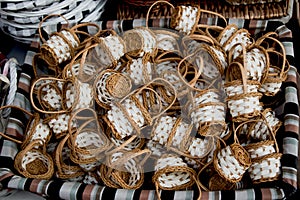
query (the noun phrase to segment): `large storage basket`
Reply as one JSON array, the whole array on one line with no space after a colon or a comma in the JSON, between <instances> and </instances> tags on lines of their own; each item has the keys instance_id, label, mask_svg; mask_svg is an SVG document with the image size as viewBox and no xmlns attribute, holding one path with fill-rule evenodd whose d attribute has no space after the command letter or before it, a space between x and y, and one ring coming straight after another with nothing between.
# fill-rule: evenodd
<instances>
[{"instance_id":1,"label":"large storage basket","mask_svg":"<svg viewBox=\"0 0 300 200\"><path fill-rule=\"evenodd\" d=\"M261 1L255 1L259 3L247 3L238 5L231 4L223 0L181 0L175 1L175 5L187 4L194 5L199 5L203 9L216 12L223 15L227 18L252 19L271 19L280 18L285 21L286 21L292 17L293 7L294 2L292 0L272 1L265 1L265 3L260 3ZM126 1L117 1L118 8L117 15L118 19L132 19L143 18L145 17L149 7L149 4L144 4L144 6L139 6L134 4L130 4ZM165 9L152 13L151 17L158 17L165 16L171 13L167 7ZM201 16L205 17L206 13Z\"/></svg>"},{"instance_id":2,"label":"large storage basket","mask_svg":"<svg viewBox=\"0 0 300 200\"><path fill-rule=\"evenodd\" d=\"M228 198L243 199L283 199L294 193L297 186L297 176L298 142L299 120L297 88L297 70L295 66L291 31L283 24L277 21L243 20L229 20L229 23L235 23L238 27L248 29L250 33L255 34L272 31L277 32L281 41L285 46L287 57L291 67L288 73L288 77L282 87L282 91L278 97L276 113L285 122L277 136L278 142L283 155L281 160L282 170L282 175L279 181L263 184L257 188L253 188L231 191L216 191L202 192L202 199ZM76 182L63 182L59 180L42 180L25 178L17 174L13 166L15 156L19 150L17 144L9 140L1 138L0 143L0 181L3 188L16 189L28 191L42 195L50 199L111 199L155 199L155 190L149 190L145 188L134 190L115 189L100 185L88 185ZM18 72L18 88L16 97L14 101L14 105L22 107L28 110L32 110L28 99L30 86L33 77L32 60L34 53L37 52L38 42L33 42L27 53L25 61ZM136 20L100 22L98 24L104 29L113 29L117 32L124 31L136 27L145 25L145 20L141 19ZM23 116L18 113L11 113L6 132L15 133L17 137L22 139L23 135L18 131L25 127ZM198 195L198 190L185 190L183 191L162 191L161 195L162 199L196 199ZM149 26L169 27L169 19L150 20ZM213 22L209 19L201 19L202 23L210 24Z\"/></svg>"}]
</instances>

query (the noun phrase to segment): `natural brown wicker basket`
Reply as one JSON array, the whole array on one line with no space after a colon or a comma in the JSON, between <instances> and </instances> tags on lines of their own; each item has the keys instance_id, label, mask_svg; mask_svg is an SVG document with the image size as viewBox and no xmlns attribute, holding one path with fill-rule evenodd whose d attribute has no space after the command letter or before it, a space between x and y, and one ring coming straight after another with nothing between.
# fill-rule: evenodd
<instances>
[{"instance_id":1,"label":"natural brown wicker basket","mask_svg":"<svg viewBox=\"0 0 300 200\"><path fill-rule=\"evenodd\" d=\"M229 4L228 2L221 0L180 0L176 1L176 5L187 4L196 5L200 5L200 8L211 11L216 12L222 15L227 18L257 19L265 19L286 17L286 16L290 15L290 0L283 0L279 2L268 2L263 4L259 3L251 4L242 4L238 6ZM117 19L127 20L132 19L145 18L148 10L149 6L136 6L126 3L128 2L124 0L117 2L118 6L117 11ZM163 16L171 16L171 11L169 7L164 7L163 9L160 7L154 8L149 18L159 18ZM201 17L207 17L207 14L203 13L202 12Z\"/></svg>"}]
</instances>

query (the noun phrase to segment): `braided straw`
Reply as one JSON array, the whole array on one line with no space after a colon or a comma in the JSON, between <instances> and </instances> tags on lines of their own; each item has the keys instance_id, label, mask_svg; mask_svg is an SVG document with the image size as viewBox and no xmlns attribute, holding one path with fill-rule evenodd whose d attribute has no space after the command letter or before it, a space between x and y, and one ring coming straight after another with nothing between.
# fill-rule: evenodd
<instances>
[{"instance_id":1,"label":"braided straw","mask_svg":"<svg viewBox=\"0 0 300 200\"><path fill-rule=\"evenodd\" d=\"M276 141L275 135L273 132L271 127L265 119L263 121L267 126L267 127L271 133L272 137L273 140L268 140L250 144L245 147L245 148L250 154L252 161L250 168L248 170L251 178L254 184L260 183L263 182L272 181L277 179L280 173L280 159L282 154L279 151L278 145ZM244 122L239 125L235 130L235 132L245 124L250 122L254 122L258 120L249 120L248 122ZM274 145L275 143L275 147L274 149Z\"/></svg>"},{"instance_id":2,"label":"braided straw","mask_svg":"<svg viewBox=\"0 0 300 200\"><path fill-rule=\"evenodd\" d=\"M134 84L138 86L148 83L153 77L152 78L153 70L153 64L151 60L150 54L145 54L142 56L133 56L129 54L126 53L123 59L121 59L120 66L117 71L121 71L124 74L128 75L131 79Z\"/></svg>"},{"instance_id":3,"label":"braided straw","mask_svg":"<svg viewBox=\"0 0 300 200\"><path fill-rule=\"evenodd\" d=\"M268 182L273 181L278 179L280 174L280 167L281 163L280 161L282 154L280 153L273 153L262 157L256 158L252 160L252 164L249 169L249 173L252 180L254 184L258 184L264 182Z\"/></svg>"},{"instance_id":4,"label":"braided straw","mask_svg":"<svg viewBox=\"0 0 300 200\"><path fill-rule=\"evenodd\" d=\"M119 72L112 70L108 69L103 71L95 78L93 89L94 87L94 96L96 101L100 106L106 108L107 110L110 106L110 103L118 100L124 97L129 94L130 91L132 86L131 83L131 79L125 75Z\"/></svg>"},{"instance_id":5,"label":"braided straw","mask_svg":"<svg viewBox=\"0 0 300 200\"><path fill-rule=\"evenodd\" d=\"M71 126L73 128L75 128L76 124L73 122L69 125L69 120L71 116L71 113L63 113L61 114L51 114L44 118L43 121L43 122L48 124L51 129L53 134L56 139L59 139L63 137L67 134L69 133L68 126Z\"/></svg>"},{"instance_id":6,"label":"braided straw","mask_svg":"<svg viewBox=\"0 0 300 200\"><path fill-rule=\"evenodd\" d=\"M280 53L276 51L272 50L267 50L267 52L270 58L270 66L268 72L268 74L264 82L259 90L265 95L268 96L274 96L280 91L282 83L286 80L287 76L287 72L290 67L288 61L284 59L285 53ZM282 63L282 67L278 66L278 64L279 66L281 61Z\"/></svg>"},{"instance_id":7,"label":"braided straw","mask_svg":"<svg viewBox=\"0 0 300 200\"><path fill-rule=\"evenodd\" d=\"M235 53L231 54L233 55L233 59L234 59L240 55L244 45L246 48L249 47L252 43L253 45L253 39L251 38L251 34L249 33L247 29L239 29L233 33L222 46L223 47L225 52L227 52L227 53L231 51Z\"/></svg>"},{"instance_id":8,"label":"braided straw","mask_svg":"<svg viewBox=\"0 0 300 200\"><path fill-rule=\"evenodd\" d=\"M181 5L183 6L178 6L173 10L171 18L170 27L175 29L176 30L185 34L188 35L194 32L195 31L199 21L201 12L200 6L187 6Z\"/></svg>"},{"instance_id":9,"label":"braided straw","mask_svg":"<svg viewBox=\"0 0 300 200\"><path fill-rule=\"evenodd\" d=\"M264 109L259 116L255 117L253 122L245 124L244 125L242 130L240 130L240 134L246 134L249 139L261 140L261 141L265 140L274 139L274 134L275 136L277 132L280 127L281 127L282 123L279 119L275 117L275 115L272 111L271 109Z\"/></svg>"},{"instance_id":10,"label":"braided straw","mask_svg":"<svg viewBox=\"0 0 300 200\"><path fill-rule=\"evenodd\" d=\"M236 129L234 127L234 143L225 147L225 148L221 149L218 151L216 151L214 156L213 163L215 169L221 177L225 179L229 182L234 183L241 181L242 178L247 169L250 167L251 163L251 159L249 154L239 143L237 136L237 130L243 125L239 125Z\"/></svg>"},{"instance_id":11,"label":"braided straw","mask_svg":"<svg viewBox=\"0 0 300 200\"><path fill-rule=\"evenodd\" d=\"M76 165L70 165L70 163L67 164L66 161L68 161L70 155L70 151L72 151L66 146L65 145L66 141L69 139L70 135L68 134L60 141L55 150L54 163L55 161L57 171L56 172L56 176L59 178L63 179L67 179L79 177L84 175L84 173L80 167Z\"/></svg>"},{"instance_id":12,"label":"braided straw","mask_svg":"<svg viewBox=\"0 0 300 200\"><path fill-rule=\"evenodd\" d=\"M83 83L77 79L75 77L74 83L65 84L63 88L64 93L63 94L63 107L64 107L68 110L70 109L74 110L82 108L87 108L92 107L94 102L93 99L93 90L92 86L88 83Z\"/></svg>"},{"instance_id":13,"label":"braided straw","mask_svg":"<svg viewBox=\"0 0 300 200\"><path fill-rule=\"evenodd\" d=\"M151 132L151 139L154 144L154 142L158 143L167 149L189 158L194 159L204 158L211 150L213 140L212 136L204 139L196 138L192 138L191 133L193 126L192 124L188 124L184 122L182 118L179 118L167 116L161 116L155 123Z\"/></svg>"},{"instance_id":14,"label":"braided straw","mask_svg":"<svg viewBox=\"0 0 300 200\"><path fill-rule=\"evenodd\" d=\"M269 61L269 56L265 48L258 46L254 44L247 48L243 45L242 46L243 53L239 53L242 54L236 58L235 61L242 63L245 68L247 75L248 80L253 80L261 82L263 84L265 81L268 75L269 67L270 59ZM230 51L231 55L233 51ZM232 57L234 56L230 56L228 57Z\"/></svg>"},{"instance_id":15,"label":"braided straw","mask_svg":"<svg viewBox=\"0 0 300 200\"><path fill-rule=\"evenodd\" d=\"M52 176L54 172L54 166L53 161L50 155L46 153L46 146L44 145L42 149L42 150L33 148L41 141L35 140L29 144L22 150L16 155L14 165L15 168L19 173L28 178L45 179L50 179Z\"/></svg>"},{"instance_id":16,"label":"braided straw","mask_svg":"<svg viewBox=\"0 0 300 200\"><path fill-rule=\"evenodd\" d=\"M251 162L250 157L247 151L240 145L236 143L233 144L228 146L220 150L216 155L214 159L214 166L219 175L228 181L233 183L238 182L242 179L243 175L250 166Z\"/></svg>"},{"instance_id":17,"label":"braided straw","mask_svg":"<svg viewBox=\"0 0 300 200\"><path fill-rule=\"evenodd\" d=\"M211 89L207 88L209 89L205 89L197 91L195 96L191 95L189 101L189 108L188 106L189 115L192 119L192 121L196 128L199 134L203 136L207 136L220 135L226 128L225 116L226 112L226 108L225 104L221 103L220 94L216 89Z\"/></svg>"},{"instance_id":18,"label":"braided straw","mask_svg":"<svg viewBox=\"0 0 300 200\"><path fill-rule=\"evenodd\" d=\"M245 146L245 148L250 155L251 159L253 160L253 159L265 156L269 154L275 153L276 151L274 147L275 141L271 140L266 140L264 141L263 141L255 143L251 143Z\"/></svg>"}]
</instances>

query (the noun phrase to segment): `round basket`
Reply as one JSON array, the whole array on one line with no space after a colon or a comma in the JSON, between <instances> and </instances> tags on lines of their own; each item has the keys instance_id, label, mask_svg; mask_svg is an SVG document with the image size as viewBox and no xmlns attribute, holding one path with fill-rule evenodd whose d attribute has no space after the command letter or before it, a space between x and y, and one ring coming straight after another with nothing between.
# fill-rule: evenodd
<instances>
[{"instance_id":1,"label":"round basket","mask_svg":"<svg viewBox=\"0 0 300 200\"><path fill-rule=\"evenodd\" d=\"M107 110L110 106L110 102L111 103L120 99L124 97L130 93L131 89L131 79L125 75L119 72L112 70L104 70L95 78L93 89L94 87L94 97L96 101L100 106L106 108Z\"/></svg>"},{"instance_id":2,"label":"round basket","mask_svg":"<svg viewBox=\"0 0 300 200\"><path fill-rule=\"evenodd\" d=\"M39 144L41 142L37 140L35 140L29 144L15 156L14 166L17 171L24 176L29 178L44 179L51 179L54 173L54 164L51 156L47 153L46 152L46 145L42 146L42 149L35 149L35 146Z\"/></svg>"}]
</instances>

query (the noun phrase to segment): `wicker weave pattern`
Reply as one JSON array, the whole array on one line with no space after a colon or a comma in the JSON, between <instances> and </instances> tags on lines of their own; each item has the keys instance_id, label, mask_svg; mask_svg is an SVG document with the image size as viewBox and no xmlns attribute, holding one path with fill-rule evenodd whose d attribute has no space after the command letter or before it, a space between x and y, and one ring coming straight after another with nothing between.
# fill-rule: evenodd
<instances>
[{"instance_id":1,"label":"wicker weave pattern","mask_svg":"<svg viewBox=\"0 0 300 200\"><path fill-rule=\"evenodd\" d=\"M127 52L134 52L138 54L136 55L143 55L144 53L148 53L151 55L154 53L157 47L156 45L157 43L155 34L149 29L148 29L141 27L140 28L136 28L125 32L123 35L123 39L125 43L127 50Z\"/></svg>"},{"instance_id":2,"label":"wicker weave pattern","mask_svg":"<svg viewBox=\"0 0 300 200\"><path fill-rule=\"evenodd\" d=\"M249 173L252 180L254 184L269 181L276 180L280 174L280 168L281 164L280 162L281 154L279 153L274 153L266 156L255 159L254 159L252 164L250 168L249 169Z\"/></svg>"},{"instance_id":3,"label":"wicker weave pattern","mask_svg":"<svg viewBox=\"0 0 300 200\"><path fill-rule=\"evenodd\" d=\"M72 54L74 54L74 49L78 47L80 42L76 35L68 30L63 30L59 33L53 34L47 42L42 45L41 50L46 57L45 57L47 61L53 65L57 65L61 63L70 59L71 59Z\"/></svg>"},{"instance_id":4,"label":"wicker weave pattern","mask_svg":"<svg viewBox=\"0 0 300 200\"><path fill-rule=\"evenodd\" d=\"M139 85L147 83L148 81L152 79L153 70L152 69L152 65L149 61L145 61L145 60L142 56L142 58L133 59L126 70L130 77L133 81L135 85Z\"/></svg>"},{"instance_id":5,"label":"wicker weave pattern","mask_svg":"<svg viewBox=\"0 0 300 200\"><path fill-rule=\"evenodd\" d=\"M101 106L105 108L108 108L112 102L116 101L130 93L131 87L131 80L127 76L116 71L110 70L105 70L99 74L96 78L94 82L94 89L95 99L97 103Z\"/></svg>"},{"instance_id":6,"label":"wicker weave pattern","mask_svg":"<svg viewBox=\"0 0 300 200\"><path fill-rule=\"evenodd\" d=\"M184 188L188 185L189 185L193 184L193 180L191 176L193 176L193 170L187 167L187 166L183 161L182 159L173 155L166 155L157 160L155 167L156 174L153 177L153 181L158 184L159 187L168 190L176 188L177 189ZM164 172L164 170L168 169L170 166L175 169L169 172ZM175 171L177 167L178 171ZM185 169L186 171L183 170Z\"/></svg>"},{"instance_id":7,"label":"wicker weave pattern","mask_svg":"<svg viewBox=\"0 0 300 200\"><path fill-rule=\"evenodd\" d=\"M99 64L103 66L109 66L112 64L116 64L117 60L119 60L120 57L123 56L126 51L125 47L124 42L121 37L117 36L115 33L105 37L100 37L99 39L99 43L97 47L95 49L97 53Z\"/></svg>"},{"instance_id":8,"label":"wicker weave pattern","mask_svg":"<svg viewBox=\"0 0 300 200\"><path fill-rule=\"evenodd\" d=\"M179 49L178 38L179 40L179 35L173 32L162 30L155 30L153 31L156 37L157 43L157 48L160 49L167 51L178 51Z\"/></svg>"},{"instance_id":9,"label":"wicker weave pattern","mask_svg":"<svg viewBox=\"0 0 300 200\"><path fill-rule=\"evenodd\" d=\"M39 141L39 145L35 146L38 148L43 145L48 143L52 134L52 133L48 125L44 123L43 123L42 119L37 118L31 122L27 133L24 141L22 145L24 147L35 140L37 140ZM34 121L37 120L37 122Z\"/></svg>"},{"instance_id":10,"label":"wicker weave pattern","mask_svg":"<svg viewBox=\"0 0 300 200\"><path fill-rule=\"evenodd\" d=\"M276 152L274 145L274 141L270 140L266 140L258 143L253 143L246 146L245 148L250 155L251 159L253 159L265 156Z\"/></svg>"},{"instance_id":11,"label":"wicker weave pattern","mask_svg":"<svg viewBox=\"0 0 300 200\"><path fill-rule=\"evenodd\" d=\"M246 53L245 63L245 67L247 71L247 75L248 79L253 80L262 81L262 77L265 72L265 69L266 71L268 66L267 56L264 52L263 49L257 47L252 49Z\"/></svg>"},{"instance_id":12,"label":"wicker weave pattern","mask_svg":"<svg viewBox=\"0 0 300 200\"><path fill-rule=\"evenodd\" d=\"M200 14L200 10L199 7L187 6L178 6L174 12L172 18L173 21L171 21L171 27L180 32L182 32L188 35L189 34L194 31L195 28L198 23Z\"/></svg>"},{"instance_id":13,"label":"wicker weave pattern","mask_svg":"<svg viewBox=\"0 0 300 200\"><path fill-rule=\"evenodd\" d=\"M81 83L80 81L76 81L76 83L78 86L78 87L71 85L66 91L66 95L67 99L66 100L66 104L67 108L71 108L74 107L74 109L87 108L92 106L93 104L93 94L91 85L87 83ZM77 103L75 99L78 98L78 102ZM76 104L76 105L73 104L76 102ZM76 94L79 93L79 95Z\"/></svg>"},{"instance_id":14,"label":"wicker weave pattern","mask_svg":"<svg viewBox=\"0 0 300 200\"><path fill-rule=\"evenodd\" d=\"M47 154L45 150L45 146L43 146L43 149L35 149L34 146L40 141L33 141L17 154L15 160L14 165L16 169L21 174L27 177L31 178L46 179L50 179L52 176L54 172L54 164L52 158L49 154Z\"/></svg>"},{"instance_id":15,"label":"wicker weave pattern","mask_svg":"<svg viewBox=\"0 0 300 200\"><path fill-rule=\"evenodd\" d=\"M280 0L225 0L229 3L233 5L240 5L255 4L259 4L270 3L274 3L282 1Z\"/></svg>"},{"instance_id":16,"label":"wicker weave pattern","mask_svg":"<svg viewBox=\"0 0 300 200\"><path fill-rule=\"evenodd\" d=\"M50 117L48 124L49 126L52 130L55 135L56 138L60 138L61 137L67 133L69 123L70 115L68 114L58 114L60 115L55 115ZM71 127L75 127L76 126L72 121L71 123Z\"/></svg>"},{"instance_id":17,"label":"wicker weave pattern","mask_svg":"<svg viewBox=\"0 0 300 200\"><path fill-rule=\"evenodd\" d=\"M233 144L231 145L226 147L220 150L217 154L214 163L215 168L220 175L224 178L230 182L237 182L241 180L243 175L250 166L251 162L249 155L245 149L241 146L237 144Z\"/></svg>"}]
</instances>

